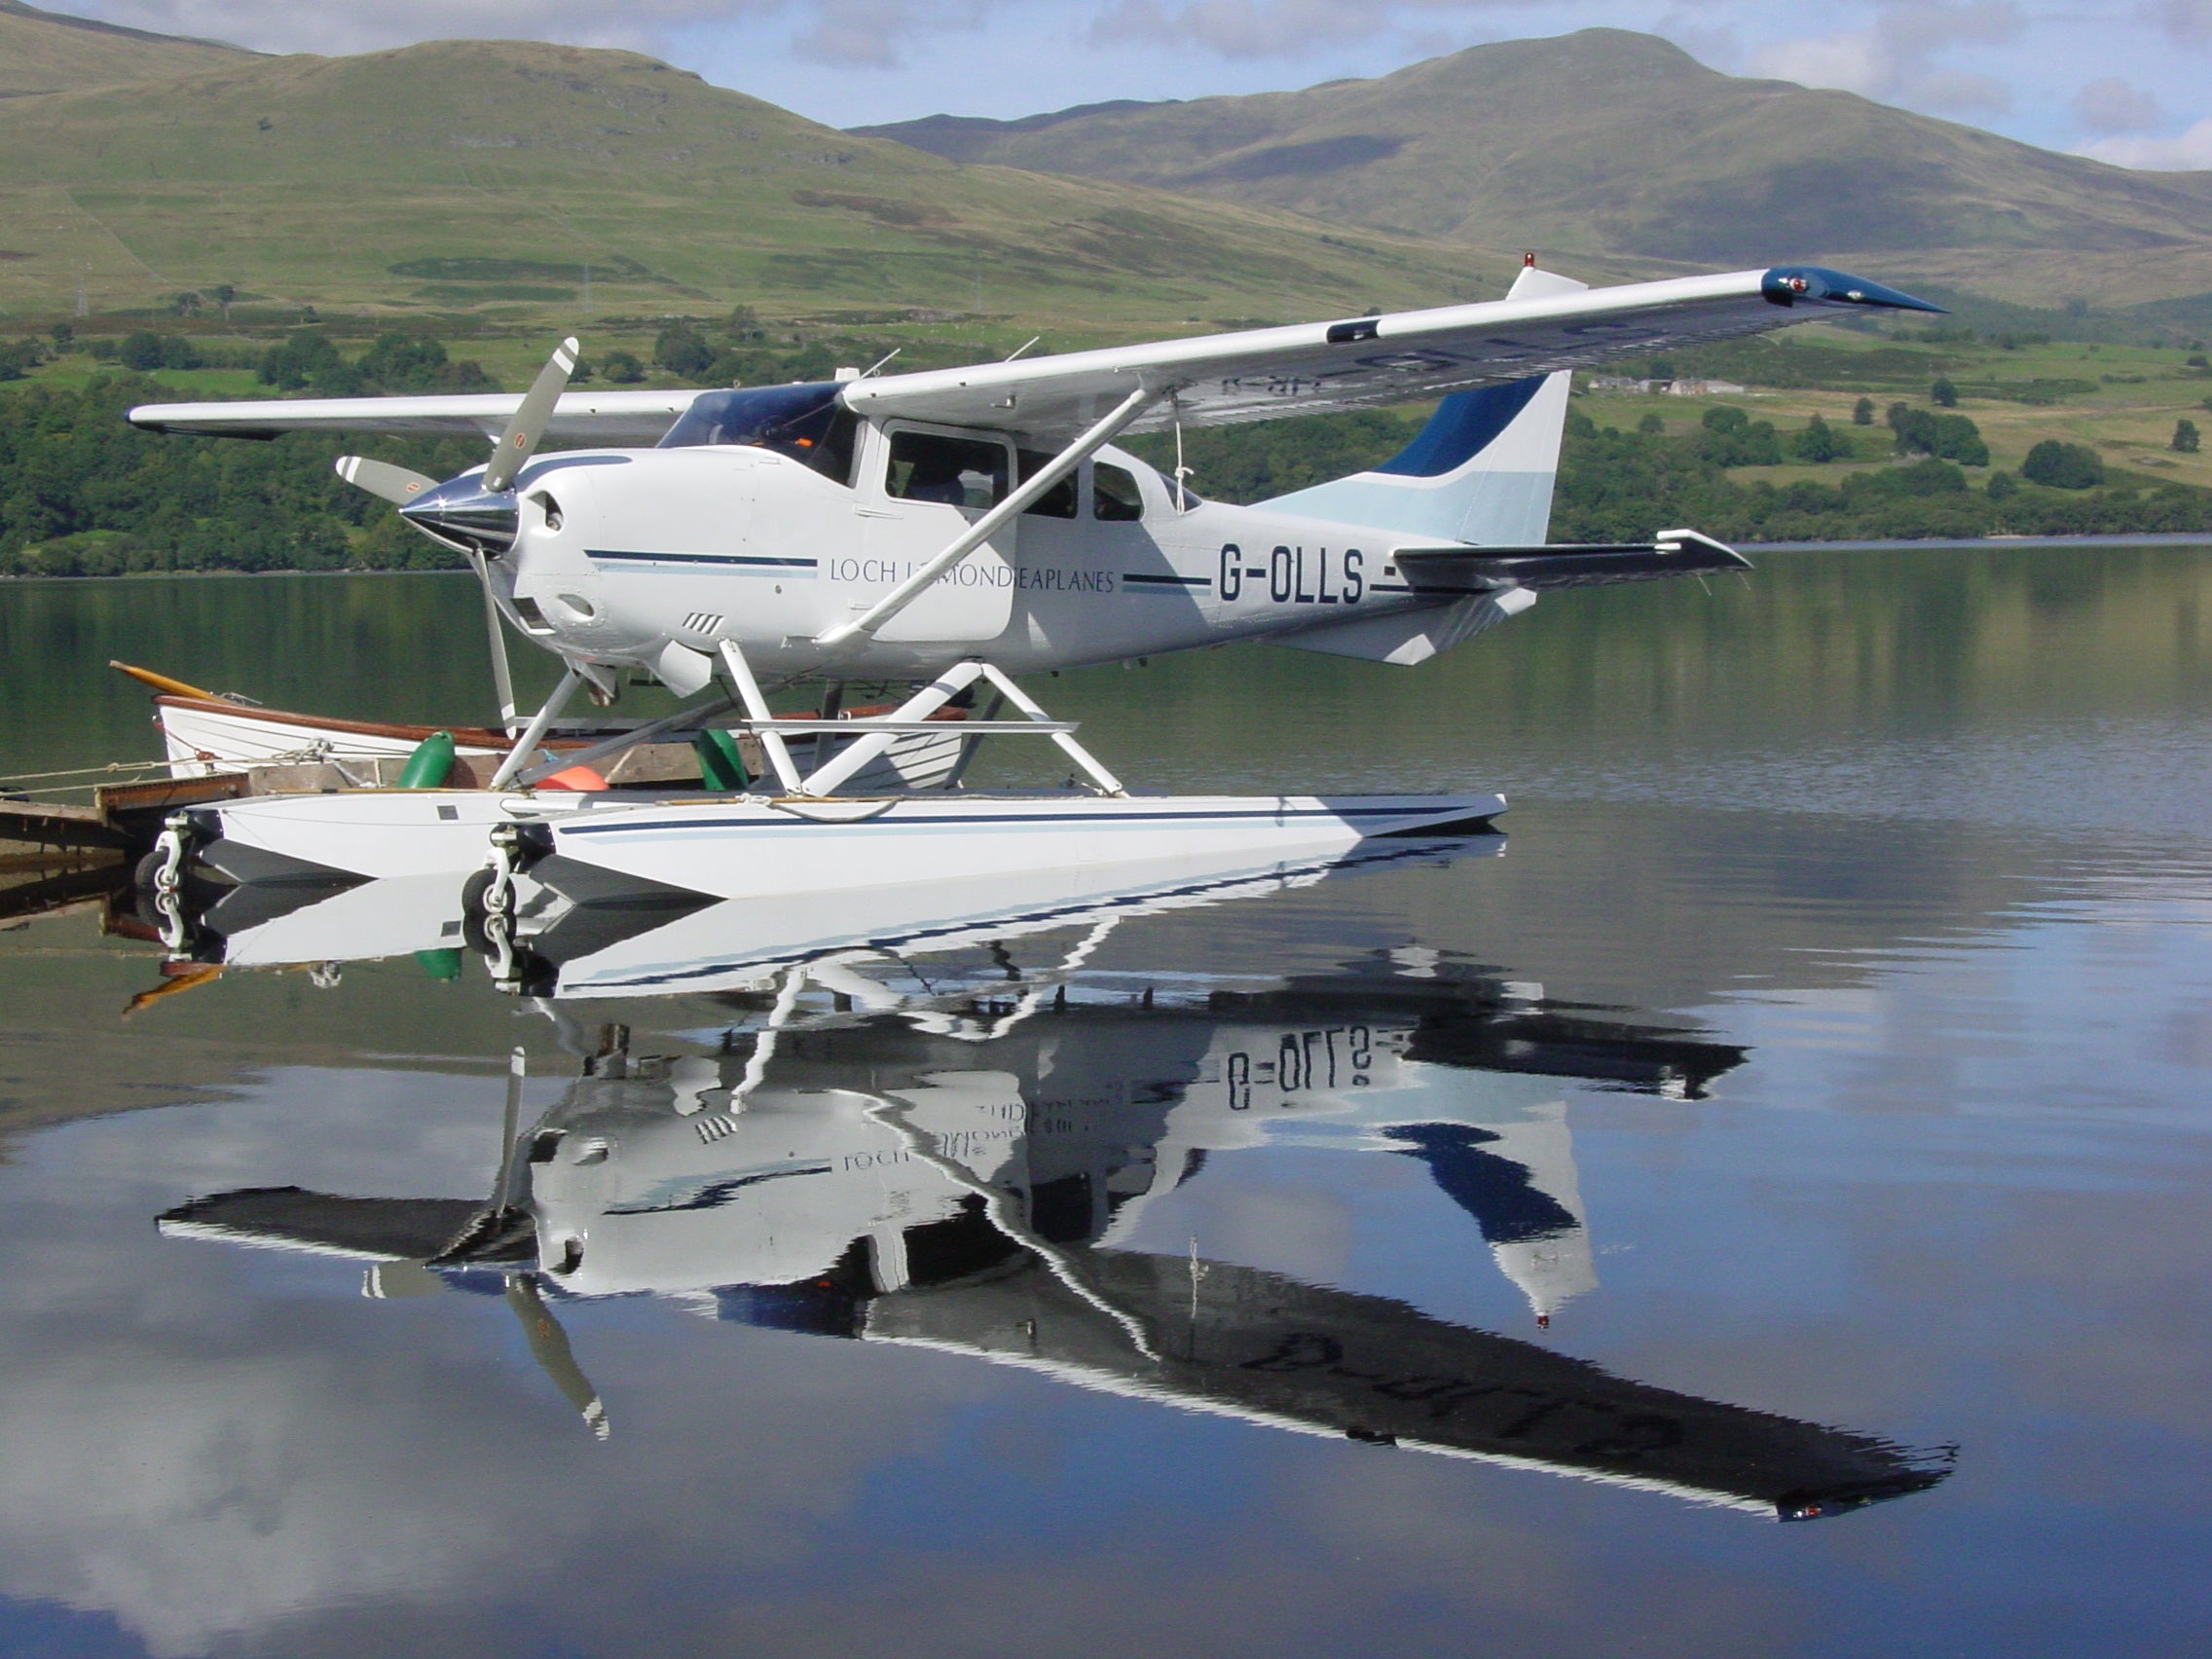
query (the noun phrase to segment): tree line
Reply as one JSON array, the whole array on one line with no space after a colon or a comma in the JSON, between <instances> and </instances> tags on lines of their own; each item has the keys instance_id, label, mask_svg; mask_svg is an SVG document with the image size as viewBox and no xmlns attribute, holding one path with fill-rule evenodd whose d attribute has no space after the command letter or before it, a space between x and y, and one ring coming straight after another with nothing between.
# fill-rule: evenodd
<instances>
[{"instance_id":1,"label":"tree line","mask_svg":"<svg viewBox=\"0 0 2212 1659\"><path fill-rule=\"evenodd\" d=\"M2212 530L2212 491L2109 478L2095 450L2055 440L2037 445L2017 473L1990 468L1987 448L1968 417L1894 404L1880 427L1865 398L1848 427L1818 421L1788 433L1729 404L1709 408L1693 431L1670 433L1656 413L1626 432L1569 412L1551 530L1555 541L1631 541L1681 524L1736 540L1876 539L2016 534L2137 533ZM143 434L123 419L130 405L173 397L172 389L120 368L76 390L33 384L0 394L0 575L109 575L142 571L437 569L458 561L405 525L385 503L340 482L331 462L362 441L297 433L266 443ZM1422 423L1388 412L1363 412L1186 432L1184 454L1200 493L1233 501L1261 500L1380 463L1414 439ZM478 364L454 361L440 343L394 333L349 358L318 331L303 330L259 353L255 372L269 387L337 395L493 387ZM665 329L660 345L697 377L777 381L829 375L830 347L816 343L778 352L738 318L710 341L691 325ZM482 461L483 443L461 439L378 440L372 452L438 478ZM1872 459L1879 452L1915 459L1838 479L1738 482L1731 467ZM1163 467L1174 465L1173 440L1151 436L1129 446Z\"/></svg>"}]
</instances>

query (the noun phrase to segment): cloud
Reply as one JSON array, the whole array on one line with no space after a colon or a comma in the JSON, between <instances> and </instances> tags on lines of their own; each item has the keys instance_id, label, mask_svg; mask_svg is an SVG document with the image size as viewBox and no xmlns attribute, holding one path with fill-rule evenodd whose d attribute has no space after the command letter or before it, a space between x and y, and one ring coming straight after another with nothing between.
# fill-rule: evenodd
<instances>
[{"instance_id":1,"label":"cloud","mask_svg":"<svg viewBox=\"0 0 2212 1659\"><path fill-rule=\"evenodd\" d=\"M1198 46L1230 58L1291 57L1308 55L1320 42L1370 35L1382 26L1445 22L1456 16L1502 9L1509 0L1110 0L1091 24L1091 38L1102 43ZM1430 29L1420 31L1425 44L1434 47L1442 39Z\"/></svg>"},{"instance_id":2,"label":"cloud","mask_svg":"<svg viewBox=\"0 0 2212 1659\"><path fill-rule=\"evenodd\" d=\"M615 8L591 0L387 0L376 6L300 4L298 0L88 0L69 8L105 20L158 32L222 40L263 52L337 54L385 49L426 40L476 38L550 40L575 45L662 52L672 29L782 10L783 0L629 0Z\"/></svg>"},{"instance_id":3,"label":"cloud","mask_svg":"<svg viewBox=\"0 0 2212 1659\"><path fill-rule=\"evenodd\" d=\"M2010 90L1990 76L1942 67L1932 59L1954 47L2000 45L2015 39L2027 25L2019 9L2011 0L1971 0L1967 3L1887 6L1869 28L1774 43L1751 54L1752 72L1810 86L1841 89L1873 98L1954 112L1997 113L2011 108Z\"/></svg>"},{"instance_id":4,"label":"cloud","mask_svg":"<svg viewBox=\"0 0 2212 1659\"><path fill-rule=\"evenodd\" d=\"M2143 137L2110 137L2087 145L2079 153L2125 167L2164 170L2212 169L2212 117L2198 121L2178 136L2164 138Z\"/></svg>"},{"instance_id":5,"label":"cloud","mask_svg":"<svg viewBox=\"0 0 2212 1659\"><path fill-rule=\"evenodd\" d=\"M2156 96L2136 88L2120 78L2108 76L2089 82L2081 89L2072 102L2073 113L2083 127L2096 132L2112 134L2151 131L2165 124Z\"/></svg>"},{"instance_id":6,"label":"cloud","mask_svg":"<svg viewBox=\"0 0 2212 1659\"><path fill-rule=\"evenodd\" d=\"M2173 38L2194 46L2212 44L2212 0L2156 0L2142 8L2143 14L2162 27Z\"/></svg>"},{"instance_id":7,"label":"cloud","mask_svg":"<svg viewBox=\"0 0 2212 1659\"><path fill-rule=\"evenodd\" d=\"M905 60L905 48L919 41L934 40L951 32L972 32L982 27L996 7L996 0L821 0L811 19L794 38L793 47L798 55L830 64L888 69L902 67Z\"/></svg>"}]
</instances>

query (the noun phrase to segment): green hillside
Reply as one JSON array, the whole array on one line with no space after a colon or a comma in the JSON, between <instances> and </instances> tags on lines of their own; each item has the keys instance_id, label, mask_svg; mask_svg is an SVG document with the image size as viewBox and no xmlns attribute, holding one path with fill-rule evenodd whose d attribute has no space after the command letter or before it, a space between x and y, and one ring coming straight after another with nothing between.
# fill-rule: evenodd
<instances>
[{"instance_id":1,"label":"green hillside","mask_svg":"<svg viewBox=\"0 0 2212 1659\"><path fill-rule=\"evenodd\" d=\"M2212 290L2212 173L2143 173L2046 151L1845 93L1720 75L1655 36L1595 28L1561 37L1481 46L1373 80L1340 81L1299 92L1152 104L1096 106L1005 123L940 117L862 130L957 159L1131 181L1346 222L1452 237L1488 246L1514 245L1708 267L1809 257L2046 309L2073 295L2125 302L2181 298Z\"/></svg>"},{"instance_id":2,"label":"green hillside","mask_svg":"<svg viewBox=\"0 0 2212 1659\"><path fill-rule=\"evenodd\" d=\"M39 10L16 0L0 0L0 97L108 86L199 74L252 60L255 55L222 44L170 37Z\"/></svg>"},{"instance_id":3,"label":"green hillside","mask_svg":"<svg viewBox=\"0 0 2212 1659\"><path fill-rule=\"evenodd\" d=\"M849 136L639 55L524 43L445 42L361 56L267 58L166 84L0 99L0 218L12 258L0 260L0 307L61 315L83 282L94 313L158 306L177 291L229 285L247 313L320 310L573 320L588 314L719 313L741 301L784 316L828 312L984 312L1103 328L1427 303L1500 291L1508 260L1372 230L1339 234L1264 206L1220 205L1119 184L960 166L892 142Z\"/></svg>"}]
</instances>

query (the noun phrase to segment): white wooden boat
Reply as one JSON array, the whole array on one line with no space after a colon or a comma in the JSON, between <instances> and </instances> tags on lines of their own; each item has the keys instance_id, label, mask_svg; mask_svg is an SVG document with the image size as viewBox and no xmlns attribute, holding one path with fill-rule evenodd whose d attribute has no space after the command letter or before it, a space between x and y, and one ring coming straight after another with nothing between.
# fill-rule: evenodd
<instances>
[{"instance_id":1,"label":"white wooden boat","mask_svg":"<svg viewBox=\"0 0 2212 1659\"><path fill-rule=\"evenodd\" d=\"M358 721L266 708L218 697L163 693L153 700L171 777L200 777L245 768L321 764L336 766L345 787L374 787L438 730L448 731L456 743L456 770L450 781L458 787L484 786L512 750L513 738L492 728ZM962 711L952 709L937 720L942 731L903 735L884 758L857 774L852 787L870 792L940 789L950 778L962 753ZM811 734L785 739L798 764L809 769L833 755L843 740L830 734ZM544 745L551 754L572 753L627 727L610 723L571 729ZM851 717L862 719L882 710L856 709ZM657 779L664 793L669 780ZM813 719L812 713L792 719Z\"/></svg>"}]
</instances>

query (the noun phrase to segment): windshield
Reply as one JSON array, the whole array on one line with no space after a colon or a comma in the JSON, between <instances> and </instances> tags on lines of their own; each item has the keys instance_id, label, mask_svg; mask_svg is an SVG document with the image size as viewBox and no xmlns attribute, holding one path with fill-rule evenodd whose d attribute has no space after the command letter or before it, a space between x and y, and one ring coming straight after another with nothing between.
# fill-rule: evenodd
<instances>
[{"instance_id":1,"label":"windshield","mask_svg":"<svg viewBox=\"0 0 2212 1659\"><path fill-rule=\"evenodd\" d=\"M842 483L849 479L857 419L839 405L837 383L809 383L780 387L702 392L657 446L667 448L735 445L770 449Z\"/></svg>"}]
</instances>

